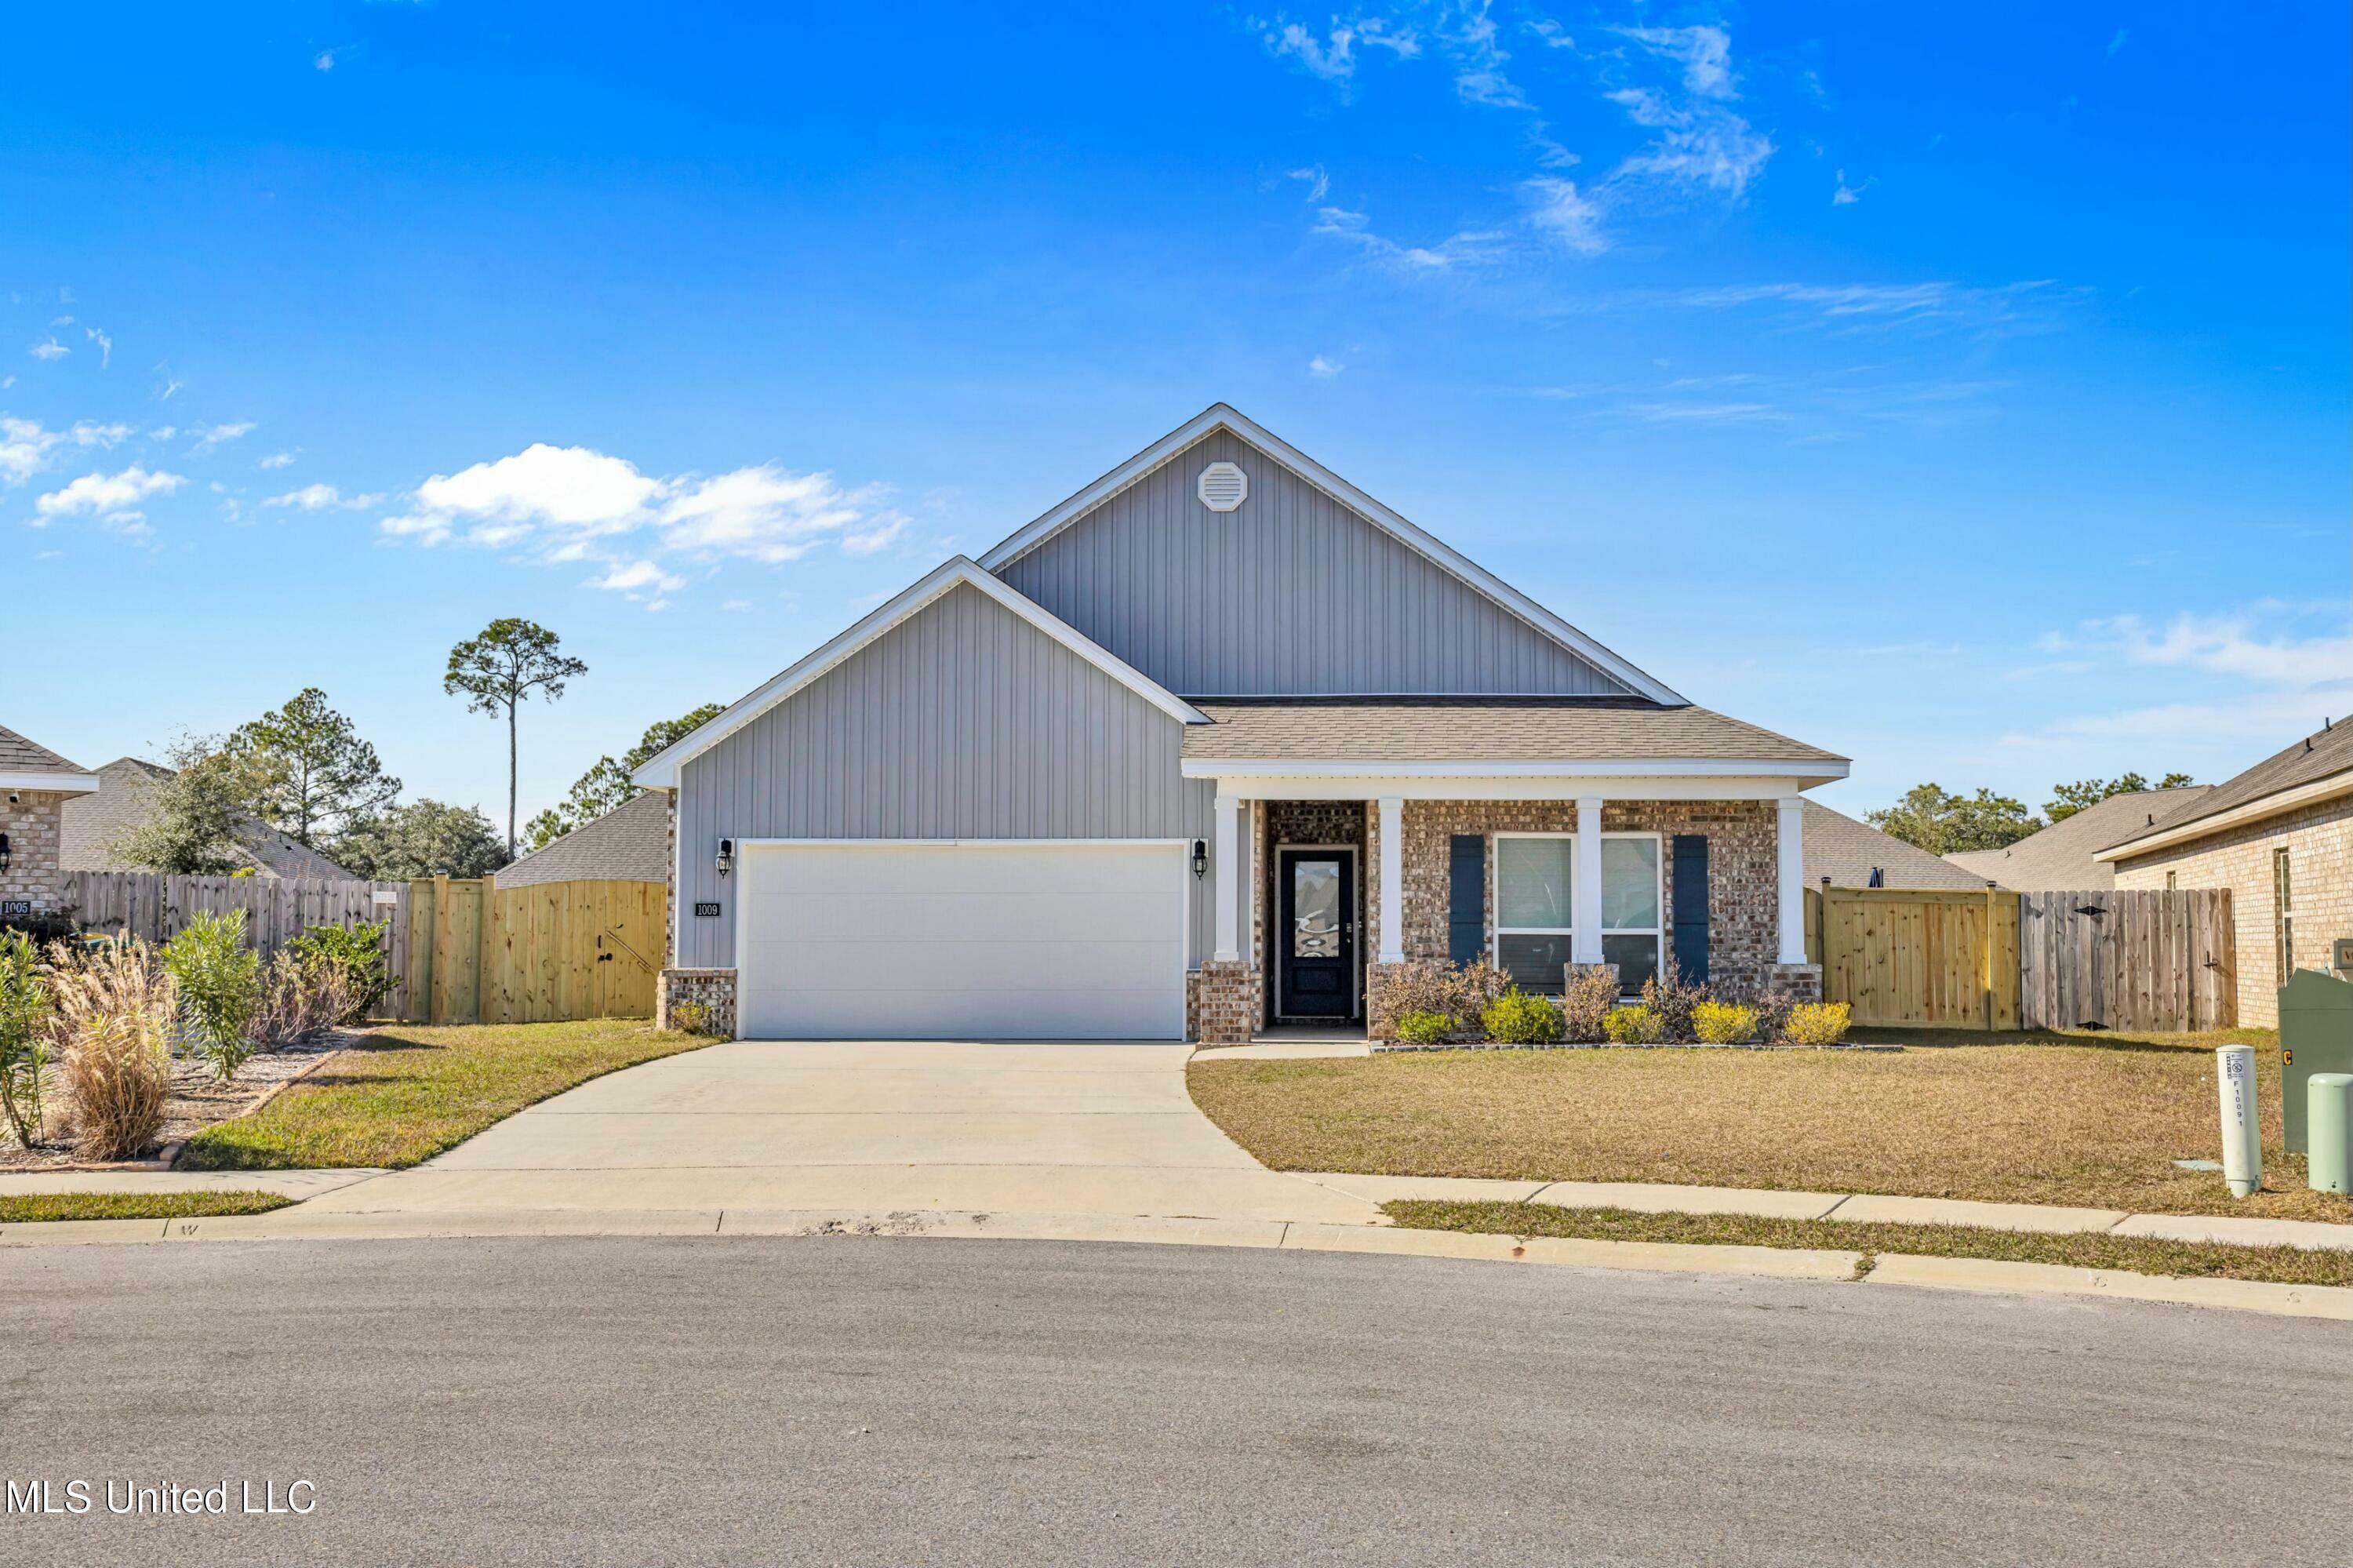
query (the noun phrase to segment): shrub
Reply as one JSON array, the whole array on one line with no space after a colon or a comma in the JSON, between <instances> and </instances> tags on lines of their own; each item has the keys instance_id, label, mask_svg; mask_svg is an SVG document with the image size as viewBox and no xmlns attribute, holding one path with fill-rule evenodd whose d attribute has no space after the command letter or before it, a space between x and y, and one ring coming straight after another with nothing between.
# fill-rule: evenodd
<instances>
[{"instance_id":1,"label":"shrub","mask_svg":"<svg viewBox=\"0 0 2353 1568\"><path fill-rule=\"evenodd\" d=\"M1758 1013L1757 1008L1714 1001L1704 1001L1697 1003L1692 1012L1693 1026L1699 1042L1714 1044L1734 1044L1748 1041L1756 1035Z\"/></svg>"},{"instance_id":2,"label":"shrub","mask_svg":"<svg viewBox=\"0 0 2353 1568\"><path fill-rule=\"evenodd\" d=\"M1445 1043L1454 1031L1454 1022L1443 1012L1417 1012L1404 1014L1397 1020L1397 1036L1403 1043L1419 1045L1434 1045Z\"/></svg>"},{"instance_id":3,"label":"shrub","mask_svg":"<svg viewBox=\"0 0 2353 1568\"><path fill-rule=\"evenodd\" d=\"M212 1062L217 1078L227 1080L252 1053L246 1028L260 995L259 955L245 945L246 916L242 909L227 915L210 912L196 915L163 949L163 963L176 984L183 1031Z\"/></svg>"},{"instance_id":4,"label":"shrub","mask_svg":"<svg viewBox=\"0 0 2353 1568\"><path fill-rule=\"evenodd\" d=\"M365 1022L395 988L396 981L386 967L383 948L389 920L350 927L324 925L311 927L288 945L307 960L330 965L339 970L346 999L344 1009L333 1022L349 1024Z\"/></svg>"},{"instance_id":5,"label":"shrub","mask_svg":"<svg viewBox=\"0 0 2353 1568\"><path fill-rule=\"evenodd\" d=\"M1484 1038L1482 1020L1486 1007L1509 988L1508 977L1482 958L1460 967L1446 963L1413 962L1398 966L1385 976L1369 1023L1373 1039L1398 1039L1402 1018L1412 1012L1439 1013L1449 1020L1448 1039L1464 1040Z\"/></svg>"},{"instance_id":6,"label":"shrub","mask_svg":"<svg viewBox=\"0 0 2353 1568\"><path fill-rule=\"evenodd\" d=\"M0 930L0 1111L19 1143L29 1150L41 1142L45 1125L43 1094L47 1065L47 1050L42 1029L49 1006L34 940L20 931Z\"/></svg>"},{"instance_id":7,"label":"shrub","mask_svg":"<svg viewBox=\"0 0 2353 1568\"><path fill-rule=\"evenodd\" d=\"M1629 1045L1646 1045L1659 1043L1664 1036L1663 1020L1655 1009L1646 1004L1612 1007L1605 1021L1605 1033L1612 1043Z\"/></svg>"},{"instance_id":8,"label":"shrub","mask_svg":"<svg viewBox=\"0 0 2353 1568\"><path fill-rule=\"evenodd\" d=\"M1567 987L1560 1003L1564 1020L1566 1039L1576 1043L1597 1043L1606 1038L1607 1015L1617 1005L1619 991L1614 974L1607 969L1596 968L1583 970Z\"/></svg>"},{"instance_id":9,"label":"shrub","mask_svg":"<svg viewBox=\"0 0 2353 1568\"><path fill-rule=\"evenodd\" d=\"M343 969L309 958L290 947L275 955L262 969L258 1000L247 1025L247 1035L263 1050L274 1050L309 1037L338 1022L350 1009L348 981Z\"/></svg>"},{"instance_id":10,"label":"shrub","mask_svg":"<svg viewBox=\"0 0 2353 1568\"><path fill-rule=\"evenodd\" d=\"M170 1045L176 1005L174 982L146 944L134 942L105 947L77 961L75 955L54 948L45 970L53 1005L45 1025L69 1097L76 1150L85 1158L111 1160L135 1157L152 1141L162 1119L171 1078Z\"/></svg>"},{"instance_id":11,"label":"shrub","mask_svg":"<svg viewBox=\"0 0 2353 1568\"><path fill-rule=\"evenodd\" d=\"M1836 1044L1845 1036L1851 1022L1851 1006L1844 1002L1832 1003L1800 1003L1791 1008L1782 1028L1782 1036L1788 1043L1798 1045L1822 1046Z\"/></svg>"},{"instance_id":12,"label":"shrub","mask_svg":"<svg viewBox=\"0 0 2353 1568\"><path fill-rule=\"evenodd\" d=\"M1484 1009L1481 1019L1489 1038L1504 1044L1531 1045L1558 1044L1564 1037L1564 1023L1561 1012L1547 997L1527 993L1514 985Z\"/></svg>"},{"instance_id":13,"label":"shrub","mask_svg":"<svg viewBox=\"0 0 2353 1568\"><path fill-rule=\"evenodd\" d=\"M696 1035L715 1033L713 1011L707 1003L686 1001L672 1004L668 1011L668 1026L675 1032Z\"/></svg>"},{"instance_id":14,"label":"shrub","mask_svg":"<svg viewBox=\"0 0 2353 1568\"><path fill-rule=\"evenodd\" d=\"M1658 1014L1661 1021L1662 1040L1673 1043L1689 1043L1698 1038L1694 1022L1694 1012L1703 1002L1717 1000L1715 991L1704 984L1684 984L1670 955L1659 974L1645 981L1642 991L1643 1004Z\"/></svg>"}]
</instances>

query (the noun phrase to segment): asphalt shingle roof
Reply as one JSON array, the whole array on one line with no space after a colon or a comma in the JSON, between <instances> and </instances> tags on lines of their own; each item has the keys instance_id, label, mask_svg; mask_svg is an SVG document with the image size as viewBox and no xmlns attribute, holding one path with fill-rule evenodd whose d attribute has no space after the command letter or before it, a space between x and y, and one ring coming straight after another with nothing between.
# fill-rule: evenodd
<instances>
[{"instance_id":1,"label":"asphalt shingle roof","mask_svg":"<svg viewBox=\"0 0 2353 1568\"><path fill-rule=\"evenodd\" d=\"M1952 863L2019 892L2113 890L2115 884L2115 864L2092 858L2096 852L2171 813L2189 807L2212 791L2211 786L2192 786L2176 789L2113 795L2002 849L1954 853L1945 858Z\"/></svg>"},{"instance_id":2,"label":"asphalt shingle roof","mask_svg":"<svg viewBox=\"0 0 2353 1568\"><path fill-rule=\"evenodd\" d=\"M1937 889L1982 889L1987 877L1966 871L1917 847L1811 800L1805 800L1801 828L1803 876L1808 886L1819 888L1826 876L1834 887L1869 886L1873 869L1883 872L1882 885L1893 888Z\"/></svg>"},{"instance_id":3,"label":"asphalt shingle roof","mask_svg":"<svg viewBox=\"0 0 2353 1568\"><path fill-rule=\"evenodd\" d=\"M646 792L496 873L500 887L578 880L624 880L667 881L669 867L669 819L667 800L659 791Z\"/></svg>"},{"instance_id":4,"label":"asphalt shingle roof","mask_svg":"<svg viewBox=\"0 0 2353 1568\"><path fill-rule=\"evenodd\" d=\"M2159 815L2156 822L2131 829L2106 847L2114 848L2262 800L2265 798L2353 768L2353 719L2326 726L2169 813Z\"/></svg>"},{"instance_id":5,"label":"asphalt shingle roof","mask_svg":"<svg viewBox=\"0 0 2353 1568\"><path fill-rule=\"evenodd\" d=\"M113 853L115 842L127 831L144 822L152 810L154 786L173 776L173 769L125 756L96 770L102 784L96 793L69 797L62 803L58 865L63 871L107 871L137 869ZM258 819L248 818L237 835L258 875L279 878L354 879L351 871Z\"/></svg>"},{"instance_id":6,"label":"asphalt shingle roof","mask_svg":"<svg viewBox=\"0 0 2353 1568\"><path fill-rule=\"evenodd\" d=\"M1538 698L1195 700L1195 705L1214 723L1187 726L1182 751L1187 758L1282 761L1628 761L1688 759L1781 762L1835 762L1846 758L1701 707Z\"/></svg>"},{"instance_id":7,"label":"asphalt shingle roof","mask_svg":"<svg viewBox=\"0 0 2353 1568\"><path fill-rule=\"evenodd\" d=\"M79 773L82 771L76 764L5 726L0 726L0 772L54 772Z\"/></svg>"}]
</instances>

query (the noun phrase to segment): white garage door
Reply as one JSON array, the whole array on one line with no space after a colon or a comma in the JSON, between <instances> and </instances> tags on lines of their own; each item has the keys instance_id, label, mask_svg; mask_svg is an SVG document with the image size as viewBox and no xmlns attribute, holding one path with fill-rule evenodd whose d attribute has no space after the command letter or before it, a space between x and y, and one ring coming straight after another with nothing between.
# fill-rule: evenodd
<instances>
[{"instance_id":1,"label":"white garage door","mask_svg":"<svg viewBox=\"0 0 2353 1568\"><path fill-rule=\"evenodd\" d=\"M740 864L738 951L740 1027L744 1038L948 1038L1179 1039L1183 1034L1188 868L1184 845L1163 842L931 844L881 842L746 845Z\"/></svg>"}]
</instances>

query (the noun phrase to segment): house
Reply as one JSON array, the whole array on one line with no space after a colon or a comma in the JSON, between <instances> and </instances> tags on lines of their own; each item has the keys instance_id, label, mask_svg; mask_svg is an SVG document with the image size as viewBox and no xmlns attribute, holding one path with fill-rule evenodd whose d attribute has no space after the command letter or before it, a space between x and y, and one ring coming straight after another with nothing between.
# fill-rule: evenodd
<instances>
[{"instance_id":1,"label":"house","mask_svg":"<svg viewBox=\"0 0 2353 1568\"><path fill-rule=\"evenodd\" d=\"M1988 878L1958 867L1918 847L1809 800L1805 801L1803 818L1805 877L1808 886L1867 887L1874 885L1909 889L1983 890Z\"/></svg>"},{"instance_id":2,"label":"house","mask_svg":"<svg viewBox=\"0 0 2353 1568\"><path fill-rule=\"evenodd\" d=\"M101 790L102 779L15 731L0 726L0 919L22 919L61 913L59 853L61 810L67 803Z\"/></svg>"},{"instance_id":3,"label":"house","mask_svg":"<svg viewBox=\"0 0 2353 1568\"><path fill-rule=\"evenodd\" d=\"M2097 853L2127 834L2154 824L2158 818L2189 806L2210 792L2211 786L2171 789L2112 795L2001 849L1956 853L1943 858L1976 877L2018 892L2110 891L2116 885L2114 864L2097 858Z\"/></svg>"},{"instance_id":4,"label":"house","mask_svg":"<svg viewBox=\"0 0 2353 1568\"><path fill-rule=\"evenodd\" d=\"M2276 991L2296 969L2331 968L2335 942L2353 936L2353 724L2331 724L2170 811L2126 832L2094 857L2113 866L2117 889L2227 887L2232 893L2240 1022L2252 1027L2277 1023Z\"/></svg>"},{"instance_id":5,"label":"house","mask_svg":"<svg viewBox=\"0 0 2353 1568\"><path fill-rule=\"evenodd\" d=\"M124 756L97 770L103 787L95 793L68 800L63 807L59 865L64 872L140 870L116 852L122 834L146 821L155 809L157 788L174 775L172 768ZM257 817L242 816L235 832L241 853L254 874L268 878L353 880L353 874L324 855Z\"/></svg>"},{"instance_id":6,"label":"house","mask_svg":"<svg viewBox=\"0 0 2353 1568\"><path fill-rule=\"evenodd\" d=\"M669 879L670 824L668 800L658 792L646 792L497 871L495 879L501 888L582 880L632 880L666 883Z\"/></svg>"},{"instance_id":7,"label":"house","mask_svg":"<svg viewBox=\"0 0 2353 1568\"><path fill-rule=\"evenodd\" d=\"M1488 955L1531 990L1557 993L1572 968L1609 964L1630 989L1667 958L1734 991L1818 994L1820 969L1804 962L1802 789L1847 774L1847 759L1694 704L1240 413L1215 405L979 556L956 556L642 766L633 777L672 805L671 943L658 1012L691 998L745 1037L1247 1039L1267 1024L1359 1022L1402 963Z\"/></svg>"}]
</instances>

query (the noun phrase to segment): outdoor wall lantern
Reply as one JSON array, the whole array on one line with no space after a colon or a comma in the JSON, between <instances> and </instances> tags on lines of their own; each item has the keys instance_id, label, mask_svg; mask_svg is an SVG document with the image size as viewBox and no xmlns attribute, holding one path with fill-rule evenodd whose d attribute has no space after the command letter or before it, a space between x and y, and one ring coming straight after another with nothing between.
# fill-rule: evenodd
<instances>
[{"instance_id":1,"label":"outdoor wall lantern","mask_svg":"<svg viewBox=\"0 0 2353 1568\"><path fill-rule=\"evenodd\" d=\"M1205 877L1208 867L1208 852L1206 840L1197 838L1192 843L1191 855L1191 869L1197 879ZM0 861L0 864L5 864L5 861Z\"/></svg>"},{"instance_id":2,"label":"outdoor wall lantern","mask_svg":"<svg viewBox=\"0 0 2353 1568\"><path fill-rule=\"evenodd\" d=\"M722 878L728 876L732 869L733 861L733 847L732 839L723 839L720 842L715 862L716 874Z\"/></svg>"},{"instance_id":3,"label":"outdoor wall lantern","mask_svg":"<svg viewBox=\"0 0 2353 1568\"><path fill-rule=\"evenodd\" d=\"M5 832L0 832L0 872L5 872L8 869L11 859L11 853L8 837Z\"/></svg>"}]
</instances>

